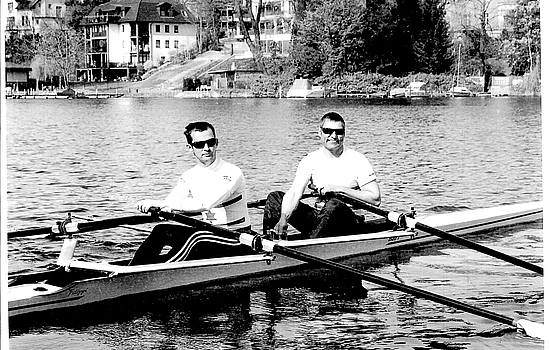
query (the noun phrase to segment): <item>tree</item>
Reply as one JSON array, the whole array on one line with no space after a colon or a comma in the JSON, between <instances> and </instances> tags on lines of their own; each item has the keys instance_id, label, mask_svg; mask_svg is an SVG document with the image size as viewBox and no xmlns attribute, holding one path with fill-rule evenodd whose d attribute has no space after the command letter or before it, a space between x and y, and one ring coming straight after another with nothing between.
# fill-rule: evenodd
<instances>
[{"instance_id":1,"label":"tree","mask_svg":"<svg viewBox=\"0 0 550 350\"><path fill-rule=\"evenodd\" d=\"M264 8L262 0L258 0L257 6L255 12L252 4L252 0L244 0L244 8L241 1L241 0L235 0L234 4L238 15L240 28L246 42L253 55L253 57L258 69L265 73L265 67L263 61L263 54L260 42L260 19ZM252 41L249 31L245 22L245 18L249 19L251 24L251 29L255 38Z\"/></svg>"},{"instance_id":2,"label":"tree","mask_svg":"<svg viewBox=\"0 0 550 350\"><path fill-rule=\"evenodd\" d=\"M37 59L41 60L43 69L46 75L58 75L64 78L64 82L68 82L70 75L74 73L77 65L84 60L84 39L82 34L68 27L61 28L50 28L42 33L39 38Z\"/></svg>"},{"instance_id":3,"label":"tree","mask_svg":"<svg viewBox=\"0 0 550 350\"><path fill-rule=\"evenodd\" d=\"M29 64L32 60L36 53L37 37L36 35L28 34L21 37L17 37L7 36L5 43L5 58L7 62L22 64Z\"/></svg>"},{"instance_id":4,"label":"tree","mask_svg":"<svg viewBox=\"0 0 550 350\"><path fill-rule=\"evenodd\" d=\"M440 0L425 0L420 3L420 8L421 16L418 23L419 29L418 37L413 41L413 50L416 57L416 72L420 72L436 74L447 72L452 64L452 58L450 54L451 41L449 33L449 25L445 18L445 3Z\"/></svg>"},{"instance_id":5,"label":"tree","mask_svg":"<svg viewBox=\"0 0 550 350\"><path fill-rule=\"evenodd\" d=\"M81 21L97 6L111 0L65 0L66 10L67 25L75 30L79 30Z\"/></svg>"},{"instance_id":6,"label":"tree","mask_svg":"<svg viewBox=\"0 0 550 350\"><path fill-rule=\"evenodd\" d=\"M509 18L511 26L511 30L503 33L504 45L504 50L513 75L522 75L528 72L532 72L536 66L540 65L541 55L540 5L539 0L519 0L516 8L511 14Z\"/></svg>"},{"instance_id":7,"label":"tree","mask_svg":"<svg viewBox=\"0 0 550 350\"><path fill-rule=\"evenodd\" d=\"M335 0L328 2L321 2L315 10L307 11L303 20L297 24L297 34L294 38L290 54L296 68L296 74L303 77L311 77L323 75L328 76L337 76L344 73L362 70L365 64L365 30L364 7L353 0Z\"/></svg>"},{"instance_id":8,"label":"tree","mask_svg":"<svg viewBox=\"0 0 550 350\"><path fill-rule=\"evenodd\" d=\"M496 15L494 12L493 0L455 0L455 4L470 8L475 19L474 23L469 25L464 25L461 31L464 41L465 54L467 58L464 63L465 68L470 66L472 71L478 71L485 77L484 92L488 91L489 79L493 72L492 62L494 58L499 56L499 52L500 42L489 35L491 18Z\"/></svg>"},{"instance_id":9,"label":"tree","mask_svg":"<svg viewBox=\"0 0 550 350\"><path fill-rule=\"evenodd\" d=\"M180 0L180 2L192 11L196 15L198 22L198 27L197 40L200 52L205 49L218 49L219 45L220 31L220 9L228 7L232 4L232 0Z\"/></svg>"}]
</instances>

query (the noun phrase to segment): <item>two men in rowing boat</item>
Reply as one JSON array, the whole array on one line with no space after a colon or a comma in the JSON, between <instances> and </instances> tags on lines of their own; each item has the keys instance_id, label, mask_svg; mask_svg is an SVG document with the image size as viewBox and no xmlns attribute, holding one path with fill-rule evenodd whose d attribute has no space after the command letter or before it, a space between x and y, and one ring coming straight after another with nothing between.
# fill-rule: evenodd
<instances>
[{"instance_id":1,"label":"two men in rowing boat","mask_svg":"<svg viewBox=\"0 0 550 350\"><path fill-rule=\"evenodd\" d=\"M363 232L364 218L355 214L345 203L325 195L330 192L340 192L375 205L380 205L380 192L373 169L365 156L344 146L345 122L338 113L330 112L321 117L319 133L323 146L305 157L299 164L293 184L286 194L280 191L269 193L265 207L263 224L264 236L272 229L280 236L285 236L289 223L302 233L302 238L314 238ZM142 200L136 205L139 211L146 213L155 207L165 210L179 210L188 215L201 215L204 221L233 230L251 233L246 197L244 176L239 168L217 157L218 140L213 126L205 121L188 124L184 132L189 148L199 163L181 176L177 185L164 200ZM250 251L237 241L218 237L205 231L198 231L194 228L180 225L161 224L156 226L150 235L138 249L131 263L135 265L151 263L180 261L197 257L202 258L246 254ZM314 208L300 201L307 187L320 194ZM171 249L163 254L165 246Z\"/></svg>"},{"instance_id":2,"label":"two men in rowing boat","mask_svg":"<svg viewBox=\"0 0 550 350\"><path fill-rule=\"evenodd\" d=\"M214 128L209 122L196 122L188 124L184 132L187 142L187 146L198 161L197 165L182 174L177 184L164 200L142 200L137 203L137 209L145 214L155 207L168 211L172 210L181 211L188 215L202 216L203 221L241 232L249 232L251 227L248 211L244 177L241 169L217 156L218 142ZM160 224L155 226L151 234L138 249L131 263L132 265L185 260L195 256L203 258L211 256L226 256L239 254L247 248L240 245L238 241L221 238L204 231L181 225ZM160 254L166 246L171 248L167 253Z\"/></svg>"},{"instance_id":3,"label":"two men in rowing boat","mask_svg":"<svg viewBox=\"0 0 550 350\"><path fill-rule=\"evenodd\" d=\"M349 206L337 199L324 196L330 192L340 192L375 205L380 205L381 199L380 190L372 166L364 155L345 146L345 121L338 113L330 112L322 116L318 133L323 145L300 161L293 183L289 191L285 193L279 191L273 192L268 195L264 211L263 228L265 236L271 228L280 236L285 236L289 223L302 234L302 238L315 238L364 232L364 218L354 213ZM313 207L299 201L308 186L320 195Z\"/></svg>"}]
</instances>

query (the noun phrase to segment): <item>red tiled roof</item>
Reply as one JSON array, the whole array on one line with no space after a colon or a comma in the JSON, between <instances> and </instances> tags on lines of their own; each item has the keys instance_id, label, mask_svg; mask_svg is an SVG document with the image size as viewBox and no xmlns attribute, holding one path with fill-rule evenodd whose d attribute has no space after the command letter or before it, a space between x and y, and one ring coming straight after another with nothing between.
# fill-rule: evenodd
<instances>
[{"instance_id":1,"label":"red tiled roof","mask_svg":"<svg viewBox=\"0 0 550 350\"><path fill-rule=\"evenodd\" d=\"M170 0L112 0L108 2L97 6L88 15L92 16L96 15L99 11L104 12L108 12L115 11L117 7L127 10L125 17L121 17L119 20L120 23L136 22L148 22L171 23L194 23L195 19L188 9L182 4L178 2ZM172 17L160 16L157 6L169 3L176 11L176 15Z\"/></svg>"}]
</instances>

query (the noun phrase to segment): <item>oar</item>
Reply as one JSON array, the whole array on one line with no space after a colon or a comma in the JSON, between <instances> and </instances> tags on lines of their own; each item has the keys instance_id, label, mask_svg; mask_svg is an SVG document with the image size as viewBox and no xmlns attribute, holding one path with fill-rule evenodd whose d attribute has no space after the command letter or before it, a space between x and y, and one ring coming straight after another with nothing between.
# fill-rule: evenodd
<instances>
[{"instance_id":1,"label":"oar","mask_svg":"<svg viewBox=\"0 0 550 350\"><path fill-rule=\"evenodd\" d=\"M260 207L265 206L266 202L266 198L248 202L247 205L248 208L256 208ZM304 193L301 198L301 199L305 199L317 196L317 194L312 192L313 193Z\"/></svg>"},{"instance_id":2,"label":"oar","mask_svg":"<svg viewBox=\"0 0 550 350\"><path fill-rule=\"evenodd\" d=\"M342 274L381 285L385 287L413 295L417 297L429 300L508 325L524 330L530 336L542 338L544 331L544 325L522 319L518 320L486 310L424 290L403 284L361 271L342 264L324 259L286 247L276 244L271 241L261 239L259 235L253 236L249 234L235 232L227 229L180 214L171 212L157 212L160 217L198 228L207 230L217 235L228 238L237 239L243 244L251 246L255 251L270 251L298 260L329 269Z\"/></svg>"},{"instance_id":3,"label":"oar","mask_svg":"<svg viewBox=\"0 0 550 350\"><path fill-rule=\"evenodd\" d=\"M404 219L407 228L414 228L464 246L477 251L513 264L543 275L543 268L539 266L495 250L493 249L465 239L436 228L426 225L410 217L403 216L402 214L388 211L352 197L343 193L332 193L334 197L355 207L367 210L371 212L382 216L393 222L401 224Z\"/></svg>"},{"instance_id":4,"label":"oar","mask_svg":"<svg viewBox=\"0 0 550 350\"><path fill-rule=\"evenodd\" d=\"M87 222L70 222L66 221L60 222L53 226L38 228L32 228L13 231L8 233L8 239L15 238L37 235L58 235L87 232L95 230L99 230L111 228L123 225L136 225L154 222L160 220L155 215L132 215Z\"/></svg>"}]
</instances>

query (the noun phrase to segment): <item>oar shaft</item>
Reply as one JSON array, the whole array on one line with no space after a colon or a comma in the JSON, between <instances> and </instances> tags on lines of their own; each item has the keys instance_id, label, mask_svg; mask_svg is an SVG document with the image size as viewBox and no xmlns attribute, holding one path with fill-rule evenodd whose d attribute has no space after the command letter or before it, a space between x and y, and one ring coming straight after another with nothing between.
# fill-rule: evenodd
<instances>
[{"instance_id":1,"label":"oar shaft","mask_svg":"<svg viewBox=\"0 0 550 350\"><path fill-rule=\"evenodd\" d=\"M135 225L149 223L158 221L158 218L148 215L130 215L132 216L127 216L94 221L88 222L68 223L65 227L67 233L79 233L116 227L122 225ZM25 229L14 231L8 233L8 239L24 237L36 235L60 234L59 225L49 227Z\"/></svg>"},{"instance_id":2,"label":"oar shaft","mask_svg":"<svg viewBox=\"0 0 550 350\"><path fill-rule=\"evenodd\" d=\"M436 228L426 225L414 219L406 217L406 221L408 228L414 228L450 241L499 259L524 268L537 273L543 276L543 268L539 266L512 256L505 254L493 249L465 239ZM342 193L335 193L334 197L352 205L356 207L364 209L387 218L391 221L396 222L399 214L385 210Z\"/></svg>"},{"instance_id":3,"label":"oar shaft","mask_svg":"<svg viewBox=\"0 0 550 350\"><path fill-rule=\"evenodd\" d=\"M349 276L364 280L396 290L404 292L415 296L421 298L429 300L467 312L473 314L490 319L494 321L513 326L515 326L514 319L509 317L476 307L467 304L462 302L424 290L387 279L361 271L336 262L316 257L293 249L278 245L273 246L273 252L302 261L338 272Z\"/></svg>"},{"instance_id":4,"label":"oar shaft","mask_svg":"<svg viewBox=\"0 0 550 350\"><path fill-rule=\"evenodd\" d=\"M510 325L514 325L514 319L485 310L439 295L413 287L399 283L364 272L339 263L320 258L286 247L275 244L271 241L267 241L262 245L272 248L273 252L282 255L332 270L341 273L400 291L422 298L436 302L505 324ZM236 232L176 213L158 212L159 216L187 225L193 226L197 228L208 230L214 234L227 238L238 239L242 242L252 242L253 240L251 235Z\"/></svg>"},{"instance_id":5,"label":"oar shaft","mask_svg":"<svg viewBox=\"0 0 550 350\"><path fill-rule=\"evenodd\" d=\"M509 255L503 253L493 249L468 240L458 236L450 234L444 231L426 225L420 222L416 222L415 227L420 230L472 249L496 258L537 273L543 276L543 267L531 263Z\"/></svg>"}]
</instances>

